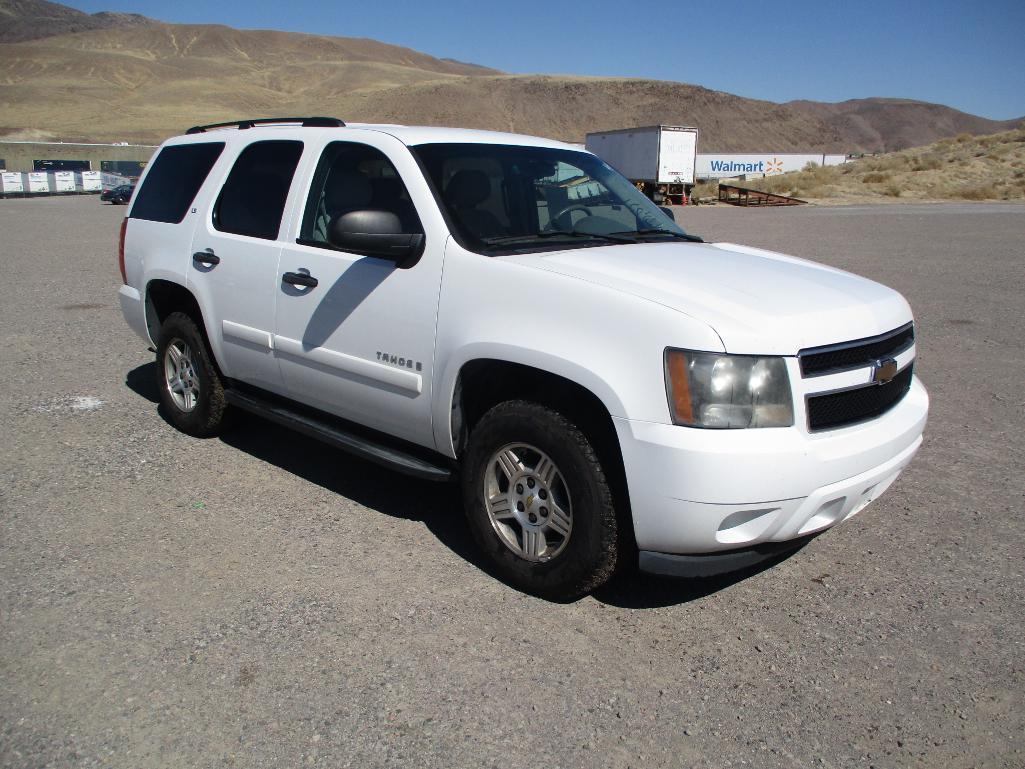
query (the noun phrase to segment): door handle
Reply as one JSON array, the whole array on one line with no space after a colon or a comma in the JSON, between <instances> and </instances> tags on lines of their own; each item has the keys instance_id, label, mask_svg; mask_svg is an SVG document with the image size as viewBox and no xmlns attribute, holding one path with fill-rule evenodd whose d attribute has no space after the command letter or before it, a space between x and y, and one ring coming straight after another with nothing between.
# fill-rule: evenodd
<instances>
[{"instance_id":1,"label":"door handle","mask_svg":"<svg viewBox=\"0 0 1025 769\"><path fill-rule=\"evenodd\" d=\"M193 254L192 258L194 262L200 263L205 266L212 267L218 265L220 262L220 257L216 256L212 251L206 251L204 252L197 252Z\"/></svg>"},{"instance_id":2,"label":"door handle","mask_svg":"<svg viewBox=\"0 0 1025 769\"><path fill-rule=\"evenodd\" d=\"M282 277L283 282L288 283L294 286L301 286L311 288L315 288L318 284L318 280L314 277L308 274L293 272L285 272Z\"/></svg>"}]
</instances>

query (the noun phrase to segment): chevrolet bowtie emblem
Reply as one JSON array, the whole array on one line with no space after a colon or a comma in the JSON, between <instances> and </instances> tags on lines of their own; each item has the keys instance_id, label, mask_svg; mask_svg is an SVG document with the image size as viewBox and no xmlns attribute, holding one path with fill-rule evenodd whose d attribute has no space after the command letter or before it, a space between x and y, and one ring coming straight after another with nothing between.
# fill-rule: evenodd
<instances>
[{"instance_id":1,"label":"chevrolet bowtie emblem","mask_svg":"<svg viewBox=\"0 0 1025 769\"><path fill-rule=\"evenodd\" d=\"M892 380L897 372L897 361L891 358L876 359L873 364L871 381L877 384L884 384Z\"/></svg>"}]
</instances>

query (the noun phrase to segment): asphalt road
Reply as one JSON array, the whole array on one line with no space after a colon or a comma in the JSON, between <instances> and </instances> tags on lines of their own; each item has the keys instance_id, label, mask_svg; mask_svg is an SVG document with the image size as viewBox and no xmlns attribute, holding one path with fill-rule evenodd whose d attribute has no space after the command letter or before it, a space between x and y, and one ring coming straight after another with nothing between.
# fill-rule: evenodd
<instances>
[{"instance_id":1,"label":"asphalt road","mask_svg":"<svg viewBox=\"0 0 1025 769\"><path fill-rule=\"evenodd\" d=\"M176 432L157 414L151 355L122 322L117 305L116 231L124 209L102 206L93 198L0 201L0 249L6 279L0 315L0 761L4 767L609 767L1022 767L1025 763L1025 471L1025 207L1005 205L902 206L748 211L718 208L677 209L684 226L704 236L783 250L839 266L895 286L909 298L919 321L919 372L934 399L925 446L894 488L858 516L771 568L708 584L627 578L575 603L560 606L520 594L482 572L462 524L455 490L402 478L255 419L241 418L223 439L196 440Z\"/></svg>"}]
</instances>

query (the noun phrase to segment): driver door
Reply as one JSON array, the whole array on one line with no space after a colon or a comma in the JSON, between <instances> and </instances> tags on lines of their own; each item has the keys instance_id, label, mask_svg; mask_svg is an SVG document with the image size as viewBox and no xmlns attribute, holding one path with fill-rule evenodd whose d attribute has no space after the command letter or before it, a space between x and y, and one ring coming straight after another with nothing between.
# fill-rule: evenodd
<instances>
[{"instance_id":1,"label":"driver door","mask_svg":"<svg viewBox=\"0 0 1025 769\"><path fill-rule=\"evenodd\" d=\"M274 346L289 397L343 418L433 449L434 445L430 406L434 368L435 333L446 233L428 187L407 148L391 136L371 131L354 133L360 141L332 141L323 148L302 207L293 218L293 231L280 256L276 308ZM328 241L329 224L344 213L368 209L394 211L406 232L425 232L419 211L438 221L426 230L424 250L416 263L403 269L388 259L341 251Z\"/></svg>"}]
</instances>

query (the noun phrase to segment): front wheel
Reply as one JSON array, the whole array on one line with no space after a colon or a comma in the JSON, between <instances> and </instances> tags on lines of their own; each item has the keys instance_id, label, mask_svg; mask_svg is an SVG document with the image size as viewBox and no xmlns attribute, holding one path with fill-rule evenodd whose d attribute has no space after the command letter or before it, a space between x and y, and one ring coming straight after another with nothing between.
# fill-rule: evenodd
<instances>
[{"instance_id":1,"label":"front wheel","mask_svg":"<svg viewBox=\"0 0 1025 769\"><path fill-rule=\"evenodd\" d=\"M611 492L598 457L584 433L562 415L537 403L510 401L496 406L481 418L469 438L462 474L464 505L473 537L501 578L526 591L556 600L571 600L598 587L612 575L617 563L617 521Z\"/></svg>"}]
</instances>

